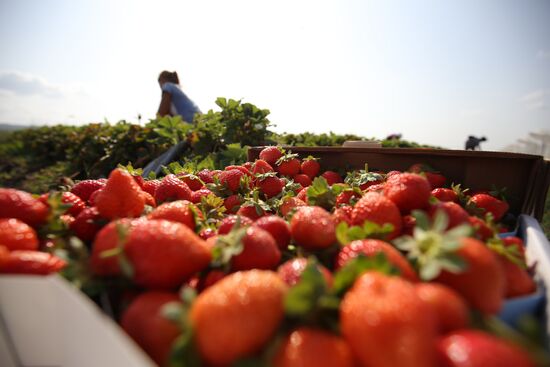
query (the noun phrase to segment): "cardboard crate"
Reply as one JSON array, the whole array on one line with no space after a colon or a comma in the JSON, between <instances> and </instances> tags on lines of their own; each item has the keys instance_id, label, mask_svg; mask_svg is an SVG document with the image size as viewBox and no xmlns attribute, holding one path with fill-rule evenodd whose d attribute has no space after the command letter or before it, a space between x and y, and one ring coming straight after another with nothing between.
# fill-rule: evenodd
<instances>
[{"instance_id":1,"label":"cardboard crate","mask_svg":"<svg viewBox=\"0 0 550 367\"><path fill-rule=\"evenodd\" d=\"M540 156L523 154L498 152L451 150L394 148L320 147L288 147L289 150L303 158L309 155L319 158L322 170L342 170L363 169L367 162L370 171L406 170L415 163L425 163L444 174L447 178L449 183L461 183L463 187L475 190L491 189L493 185L498 188L506 187L506 194L512 214L526 214L531 215L540 221L544 213L544 205L550 182L550 163ZM253 147L248 150L248 160L253 161L259 157L259 153L265 147Z\"/></svg>"}]
</instances>

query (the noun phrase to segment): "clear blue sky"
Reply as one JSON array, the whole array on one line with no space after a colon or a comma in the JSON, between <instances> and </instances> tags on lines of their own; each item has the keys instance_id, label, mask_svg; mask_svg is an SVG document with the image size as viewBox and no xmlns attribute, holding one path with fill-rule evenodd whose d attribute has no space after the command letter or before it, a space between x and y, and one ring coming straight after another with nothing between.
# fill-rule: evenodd
<instances>
[{"instance_id":1,"label":"clear blue sky","mask_svg":"<svg viewBox=\"0 0 550 367\"><path fill-rule=\"evenodd\" d=\"M407 139L452 148L461 148L468 134L486 135L490 140L482 146L487 150L498 150L533 131L550 130L550 0L544 0L292 1L67 1L30 1L0 0L0 122L25 124L78 123L124 119L135 121L139 112L146 119L154 117L160 98L157 76L163 69L178 70L183 89L204 111L213 108L217 96L241 99L271 110L276 132L297 132L301 131L351 133L380 138L398 131Z\"/></svg>"}]
</instances>

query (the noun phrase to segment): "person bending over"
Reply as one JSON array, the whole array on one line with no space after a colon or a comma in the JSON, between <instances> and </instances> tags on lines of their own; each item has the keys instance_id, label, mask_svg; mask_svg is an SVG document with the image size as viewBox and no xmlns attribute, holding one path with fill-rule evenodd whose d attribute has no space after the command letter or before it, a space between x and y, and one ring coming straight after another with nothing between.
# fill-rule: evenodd
<instances>
[{"instance_id":1,"label":"person bending over","mask_svg":"<svg viewBox=\"0 0 550 367\"><path fill-rule=\"evenodd\" d=\"M157 115L162 117L168 115L173 116L180 115L185 122L192 123L196 113L201 113L200 109L197 106L182 90L179 84L179 80L177 72L162 71L158 78L158 82L162 91L162 96Z\"/></svg>"}]
</instances>

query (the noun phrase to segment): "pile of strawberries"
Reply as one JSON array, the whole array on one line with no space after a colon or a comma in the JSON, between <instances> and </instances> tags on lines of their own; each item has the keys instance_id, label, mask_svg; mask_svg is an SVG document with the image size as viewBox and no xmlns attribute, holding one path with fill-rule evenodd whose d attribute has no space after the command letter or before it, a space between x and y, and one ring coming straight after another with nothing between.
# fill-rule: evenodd
<instances>
[{"instance_id":1,"label":"pile of strawberries","mask_svg":"<svg viewBox=\"0 0 550 367\"><path fill-rule=\"evenodd\" d=\"M52 192L38 197L15 189L0 188L0 274L47 274L59 272L84 290L88 284L102 285L104 290L116 283L122 294L120 325L159 365L192 366L461 366L534 366L549 360L518 335L516 344L489 331L506 299L535 293L536 286L525 263L523 243L518 237L499 238L498 233L506 230L498 223L508 211L508 203L489 192L469 192L456 185L446 188L445 176L417 163L406 172L370 172L366 169L348 173L345 178L333 171L320 172L320 163L313 157L302 159L277 147L266 147L257 161L218 170L183 171L148 180L123 168L114 169L107 179L81 181L63 192Z\"/></svg>"}]
</instances>

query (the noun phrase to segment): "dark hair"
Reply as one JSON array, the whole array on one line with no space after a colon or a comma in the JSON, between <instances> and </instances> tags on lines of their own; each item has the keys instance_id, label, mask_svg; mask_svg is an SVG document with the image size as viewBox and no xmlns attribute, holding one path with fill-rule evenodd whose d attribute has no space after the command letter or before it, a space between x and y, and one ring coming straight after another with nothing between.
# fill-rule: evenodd
<instances>
[{"instance_id":1,"label":"dark hair","mask_svg":"<svg viewBox=\"0 0 550 367\"><path fill-rule=\"evenodd\" d=\"M171 72L164 70L166 71L162 71L159 75L158 80L164 79L165 81L170 82L175 84L179 84L179 79L177 73L178 72Z\"/></svg>"}]
</instances>

